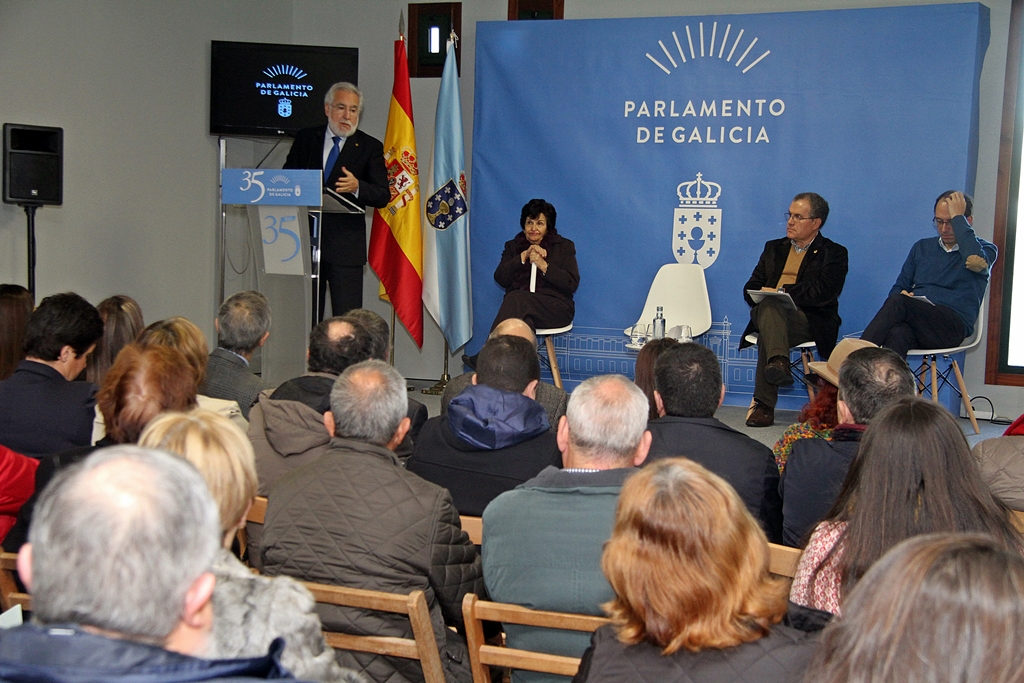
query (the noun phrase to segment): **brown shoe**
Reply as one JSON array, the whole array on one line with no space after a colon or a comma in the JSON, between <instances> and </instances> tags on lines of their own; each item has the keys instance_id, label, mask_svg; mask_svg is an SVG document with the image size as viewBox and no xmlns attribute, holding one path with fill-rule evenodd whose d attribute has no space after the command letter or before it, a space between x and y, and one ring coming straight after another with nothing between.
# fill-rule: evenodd
<instances>
[{"instance_id":1,"label":"brown shoe","mask_svg":"<svg viewBox=\"0 0 1024 683\"><path fill-rule=\"evenodd\" d=\"M774 409L759 402L755 401L753 405L748 411L745 424L750 427L758 428L772 426L774 423Z\"/></svg>"},{"instance_id":2,"label":"brown shoe","mask_svg":"<svg viewBox=\"0 0 1024 683\"><path fill-rule=\"evenodd\" d=\"M794 382L788 357L782 356L776 356L769 360L764 369L764 373L765 379L769 384L777 386L788 386L793 384Z\"/></svg>"}]
</instances>

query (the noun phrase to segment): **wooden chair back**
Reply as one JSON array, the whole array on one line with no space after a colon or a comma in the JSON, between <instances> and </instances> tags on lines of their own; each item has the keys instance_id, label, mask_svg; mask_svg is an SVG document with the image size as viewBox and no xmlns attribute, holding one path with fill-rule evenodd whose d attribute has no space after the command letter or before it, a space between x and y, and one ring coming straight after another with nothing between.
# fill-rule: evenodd
<instances>
[{"instance_id":1,"label":"wooden chair back","mask_svg":"<svg viewBox=\"0 0 1024 683\"><path fill-rule=\"evenodd\" d=\"M795 576L800 557L802 553L800 549L769 543L770 559L770 572L776 575L791 578Z\"/></svg>"},{"instance_id":2,"label":"wooden chair back","mask_svg":"<svg viewBox=\"0 0 1024 683\"><path fill-rule=\"evenodd\" d=\"M255 496L253 502L246 517L246 522L260 525L264 524L268 500L266 496ZM237 531L237 537L240 553L244 558L247 547L247 534L245 524Z\"/></svg>"},{"instance_id":3,"label":"wooden chair back","mask_svg":"<svg viewBox=\"0 0 1024 683\"><path fill-rule=\"evenodd\" d=\"M463 603L463 610L474 683L491 683L489 666L506 667L569 676L575 675L581 659L577 658L485 644L482 621L493 621L545 628L592 632L611 621L605 617L534 610L522 606L484 601L474 594L466 594Z\"/></svg>"},{"instance_id":4,"label":"wooden chair back","mask_svg":"<svg viewBox=\"0 0 1024 683\"><path fill-rule=\"evenodd\" d=\"M466 532L473 544L480 546L482 543L483 529L482 518L462 515L460 517L462 531Z\"/></svg>"},{"instance_id":5,"label":"wooden chair back","mask_svg":"<svg viewBox=\"0 0 1024 683\"><path fill-rule=\"evenodd\" d=\"M1011 521L1019 531L1024 532L1024 512L1017 510L1011 510Z\"/></svg>"},{"instance_id":6,"label":"wooden chair back","mask_svg":"<svg viewBox=\"0 0 1024 683\"><path fill-rule=\"evenodd\" d=\"M413 639L388 636L376 636L356 635L327 631L322 632L327 644L337 649L354 651L419 660L423 670L425 683L445 683L445 678L424 592L419 589L406 595L308 582L302 582L318 603L408 615L414 635Z\"/></svg>"},{"instance_id":7,"label":"wooden chair back","mask_svg":"<svg viewBox=\"0 0 1024 683\"><path fill-rule=\"evenodd\" d=\"M0 556L0 605L5 611L17 605L21 605L23 610L31 610L31 596L26 593L20 592L16 581L17 569L17 554L4 552Z\"/></svg>"}]
</instances>

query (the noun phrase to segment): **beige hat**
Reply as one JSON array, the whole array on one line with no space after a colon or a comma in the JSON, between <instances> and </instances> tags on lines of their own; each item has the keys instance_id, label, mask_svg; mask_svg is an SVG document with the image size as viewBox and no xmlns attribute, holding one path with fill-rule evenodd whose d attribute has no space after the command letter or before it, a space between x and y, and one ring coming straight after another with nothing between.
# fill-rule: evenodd
<instances>
[{"instance_id":1,"label":"beige hat","mask_svg":"<svg viewBox=\"0 0 1024 683\"><path fill-rule=\"evenodd\" d=\"M850 354L862 348L877 348L876 344L861 339L845 338L838 342L826 362L815 361L808 364L811 371L838 388L838 377L840 367Z\"/></svg>"}]
</instances>

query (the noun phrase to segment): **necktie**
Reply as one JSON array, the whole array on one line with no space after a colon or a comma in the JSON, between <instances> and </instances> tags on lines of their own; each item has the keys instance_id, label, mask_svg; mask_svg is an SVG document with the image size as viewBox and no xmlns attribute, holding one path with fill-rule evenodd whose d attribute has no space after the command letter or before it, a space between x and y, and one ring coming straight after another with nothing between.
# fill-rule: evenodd
<instances>
[{"instance_id":1,"label":"necktie","mask_svg":"<svg viewBox=\"0 0 1024 683\"><path fill-rule=\"evenodd\" d=\"M332 139L334 144L328 156L324 170L325 180L330 173L336 162L339 156L340 152L339 144L342 138L338 136L333 136Z\"/></svg>"}]
</instances>

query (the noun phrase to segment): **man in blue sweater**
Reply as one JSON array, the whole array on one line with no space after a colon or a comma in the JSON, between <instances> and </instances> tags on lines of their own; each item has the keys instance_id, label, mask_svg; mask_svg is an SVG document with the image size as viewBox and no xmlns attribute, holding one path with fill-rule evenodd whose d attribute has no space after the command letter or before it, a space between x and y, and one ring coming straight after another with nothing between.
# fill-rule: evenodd
<instances>
[{"instance_id":1,"label":"man in blue sweater","mask_svg":"<svg viewBox=\"0 0 1024 683\"><path fill-rule=\"evenodd\" d=\"M997 257L997 246L977 236L972 228L972 198L953 190L942 193L935 202L933 222L938 230L939 239L927 238L915 243L888 298L862 335L863 339L891 349L903 357L912 349L931 349L955 347L972 334L988 282L990 269Z\"/></svg>"}]
</instances>

